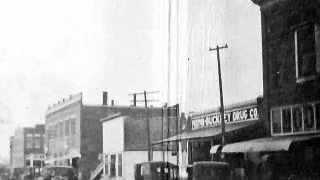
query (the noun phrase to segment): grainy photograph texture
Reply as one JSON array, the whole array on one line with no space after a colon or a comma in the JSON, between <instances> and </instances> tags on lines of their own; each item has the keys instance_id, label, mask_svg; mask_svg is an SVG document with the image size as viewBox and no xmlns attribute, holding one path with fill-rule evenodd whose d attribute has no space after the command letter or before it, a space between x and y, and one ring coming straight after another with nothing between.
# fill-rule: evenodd
<instances>
[{"instance_id":1,"label":"grainy photograph texture","mask_svg":"<svg viewBox=\"0 0 320 180\"><path fill-rule=\"evenodd\" d=\"M320 178L320 0L27 0L0 0L0 180L315 180Z\"/></svg>"}]
</instances>

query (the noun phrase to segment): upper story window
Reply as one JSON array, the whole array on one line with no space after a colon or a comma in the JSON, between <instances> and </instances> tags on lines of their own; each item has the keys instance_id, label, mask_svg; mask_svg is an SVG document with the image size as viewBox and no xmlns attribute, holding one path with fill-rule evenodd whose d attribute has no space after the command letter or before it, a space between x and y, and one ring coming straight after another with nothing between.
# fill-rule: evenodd
<instances>
[{"instance_id":1,"label":"upper story window","mask_svg":"<svg viewBox=\"0 0 320 180\"><path fill-rule=\"evenodd\" d=\"M65 121L64 120L65 126L65 131L64 131L66 136L70 135L69 134L69 132L70 120L69 119Z\"/></svg>"},{"instance_id":2,"label":"upper story window","mask_svg":"<svg viewBox=\"0 0 320 180\"><path fill-rule=\"evenodd\" d=\"M296 70L296 74L297 82L301 82L314 79L315 78L319 75L320 71L320 26L316 24L317 25L309 23L295 30L295 50Z\"/></svg>"},{"instance_id":3,"label":"upper story window","mask_svg":"<svg viewBox=\"0 0 320 180\"><path fill-rule=\"evenodd\" d=\"M33 134L26 134L26 148L29 149L33 148Z\"/></svg>"}]
</instances>

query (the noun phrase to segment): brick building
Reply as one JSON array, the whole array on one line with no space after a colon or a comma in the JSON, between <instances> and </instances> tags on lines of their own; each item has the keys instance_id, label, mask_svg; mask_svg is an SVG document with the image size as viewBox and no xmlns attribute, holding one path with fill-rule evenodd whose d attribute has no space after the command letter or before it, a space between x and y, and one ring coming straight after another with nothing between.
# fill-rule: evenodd
<instances>
[{"instance_id":1,"label":"brick building","mask_svg":"<svg viewBox=\"0 0 320 180\"><path fill-rule=\"evenodd\" d=\"M221 151L226 153L233 152L242 152L246 153L253 152L268 153L274 157L274 167L273 172L277 178L285 178L290 176L297 179L319 179L318 170L320 162L320 55L320 0L252 0L255 4L259 5L261 11L262 35L263 81L264 96L266 103L266 107L265 111L267 116L264 128L268 130L268 136L264 138L227 145Z\"/></svg>"},{"instance_id":2,"label":"brick building","mask_svg":"<svg viewBox=\"0 0 320 180\"><path fill-rule=\"evenodd\" d=\"M14 135L10 137L10 161L11 167L15 168L18 167L22 167L35 166L40 167L43 165L44 157L44 125L37 125L34 127L23 127L16 129Z\"/></svg>"},{"instance_id":3,"label":"brick building","mask_svg":"<svg viewBox=\"0 0 320 180\"><path fill-rule=\"evenodd\" d=\"M253 2L259 5L261 10L263 61L263 70L264 96L268 103L268 108L270 116L270 131L272 135L289 134L301 134L315 132L320 130L320 55L320 2L317 0L307 0L303 1L295 0L285 0L281 1L269 0L253 0Z\"/></svg>"},{"instance_id":4,"label":"brick building","mask_svg":"<svg viewBox=\"0 0 320 180\"><path fill-rule=\"evenodd\" d=\"M144 111L145 108L128 106L123 106L107 105L107 94L104 92L103 105L93 105L83 104L82 99L82 94L80 93L63 100L57 104L53 105L47 109L46 114L45 122L46 136L48 137L46 141L46 164L51 165L64 165L77 167L81 175L81 179L89 179L92 171L93 173L99 165L99 156L103 151L103 135L101 119L115 113L120 113L124 115Z\"/></svg>"}]
</instances>

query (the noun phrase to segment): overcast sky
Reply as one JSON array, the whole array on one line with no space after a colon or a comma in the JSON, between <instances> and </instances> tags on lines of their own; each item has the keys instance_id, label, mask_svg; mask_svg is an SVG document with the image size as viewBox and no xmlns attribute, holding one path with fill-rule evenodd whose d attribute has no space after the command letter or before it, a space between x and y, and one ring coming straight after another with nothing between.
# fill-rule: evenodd
<instances>
[{"instance_id":1,"label":"overcast sky","mask_svg":"<svg viewBox=\"0 0 320 180\"><path fill-rule=\"evenodd\" d=\"M211 25L220 30L213 31L208 30L207 35L199 38L212 37L205 45L215 46L218 42L214 38L220 36L226 37L222 41L231 45L227 53L222 53L224 61L222 67L236 73L227 73L226 96L227 102L232 102L250 98L262 93L260 18L259 8L249 0L238 0L233 3L223 3L219 1L207 0L200 4L193 0L189 3L202 8L209 6L220 10L213 14L211 19L203 14L194 17L206 17L210 23L191 20L186 1L180 1L179 6L174 2L172 8L173 14L171 19L178 19L174 14L179 13L178 20L172 20L172 46L170 84L170 94L173 98L167 99L168 78L167 31L168 7L166 1L152 0L14 0L0 0L0 120L2 124L0 128L0 157L9 157L9 137L18 126L30 126L36 123L44 123L44 110L51 104L71 94L83 92L84 102L91 104L102 104L102 91L107 90L109 94L109 99L115 99L115 104L129 105L128 93L133 92L160 90L161 94L157 97L164 102L170 100L171 104L181 102L185 110L199 110L217 105L216 101L205 101L212 90L213 83L216 77L209 78L201 84L197 84L196 77L205 77L216 72L212 70L204 72L204 67L216 67L207 63L208 58L215 58L215 54L196 60L195 50L189 49L195 46L197 41L187 40L191 37L198 38L187 32L191 25L186 22L192 22L205 28ZM191 63L202 64L203 66L188 65L187 57L191 57ZM217 93L211 96L219 98ZM195 12L195 8L191 8L191 12ZM192 86L192 91L187 91Z\"/></svg>"}]
</instances>

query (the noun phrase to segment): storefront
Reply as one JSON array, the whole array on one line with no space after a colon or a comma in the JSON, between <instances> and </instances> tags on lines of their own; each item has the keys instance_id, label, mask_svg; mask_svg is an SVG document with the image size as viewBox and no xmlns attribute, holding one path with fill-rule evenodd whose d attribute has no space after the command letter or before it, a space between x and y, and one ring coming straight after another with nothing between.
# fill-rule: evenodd
<instances>
[{"instance_id":1,"label":"storefront","mask_svg":"<svg viewBox=\"0 0 320 180\"><path fill-rule=\"evenodd\" d=\"M167 143L171 143L169 144L178 143L179 145L179 161L180 175L183 179L187 177L187 167L198 161L206 161L219 160L220 156L216 155L217 150L221 148L221 115L218 108L206 111L191 114L189 120L189 129L176 136L161 141L155 142L152 144ZM262 101L261 97L253 100L231 105L225 107L224 122L225 120L225 137L226 143L231 143L264 137L266 135L266 131L263 127L263 111L261 107Z\"/></svg>"},{"instance_id":2,"label":"storefront","mask_svg":"<svg viewBox=\"0 0 320 180\"><path fill-rule=\"evenodd\" d=\"M257 161L256 166L260 167L263 164L268 160L268 164L274 167L271 174L275 174L276 178L285 178L290 176L299 178L303 177L316 178L320 178L318 171L320 167L320 130L319 128L320 102L309 102L311 103L297 104L271 108L270 116L271 136L263 138L228 144L222 148L222 153L228 154L237 153L242 153L248 156L251 154L257 154L256 157ZM264 159L263 157L268 157L268 159Z\"/></svg>"}]
</instances>

